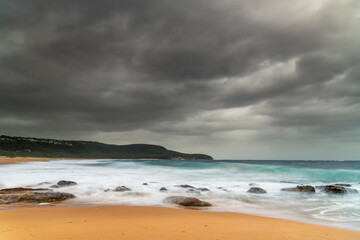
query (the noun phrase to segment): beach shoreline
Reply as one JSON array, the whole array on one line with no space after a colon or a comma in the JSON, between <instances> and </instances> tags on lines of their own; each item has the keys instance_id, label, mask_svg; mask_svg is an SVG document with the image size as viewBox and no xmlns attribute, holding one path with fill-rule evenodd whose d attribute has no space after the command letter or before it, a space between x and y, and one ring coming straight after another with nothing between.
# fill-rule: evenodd
<instances>
[{"instance_id":1,"label":"beach shoreline","mask_svg":"<svg viewBox=\"0 0 360 240\"><path fill-rule=\"evenodd\" d=\"M295 221L237 213L201 211L197 210L179 209L160 207L128 206L86 206L80 207L68 206L19 208L13 209L0 210L0 239L14 240L31 239L99 239L103 240L110 239L171 239L175 240L198 239L241 239L246 240L265 239L289 239L298 240L302 239L313 240L323 240L332 239L351 240L360 239L360 232L338 228L299 222Z\"/></svg>"}]
</instances>

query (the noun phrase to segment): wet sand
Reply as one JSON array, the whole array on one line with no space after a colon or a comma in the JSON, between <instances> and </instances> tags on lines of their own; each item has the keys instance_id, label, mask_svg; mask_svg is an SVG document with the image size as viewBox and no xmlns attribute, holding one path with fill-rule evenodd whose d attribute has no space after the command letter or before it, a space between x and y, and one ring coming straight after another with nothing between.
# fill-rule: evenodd
<instances>
[{"instance_id":1,"label":"wet sand","mask_svg":"<svg viewBox=\"0 0 360 240\"><path fill-rule=\"evenodd\" d=\"M54 207L26 208L6 210L0 210L0 239L8 240L59 239L73 239L114 240L124 239L129 240L153 240L185 240L189 239L206 240L266 240L331 240L360 240L360 232L287 220L235 213L226 213L156 207L108 206L90 207Z\"/></svg>"},{"instance_id":2,"label":"wet sand","mask_svg":"<svg viewBox=\"0 0 360 240\"><path fill-rule=\"evenodd\" d=\"M44 158L26 157L10 157L0 156L0 164L18 163L23 162L40 161L44 161L61 160L66 160L66 158ZM76 160L74 159L70 159L72 160ZM77 159L77 160L81 160L79 159Z\"/></svg>"}]
</instances>

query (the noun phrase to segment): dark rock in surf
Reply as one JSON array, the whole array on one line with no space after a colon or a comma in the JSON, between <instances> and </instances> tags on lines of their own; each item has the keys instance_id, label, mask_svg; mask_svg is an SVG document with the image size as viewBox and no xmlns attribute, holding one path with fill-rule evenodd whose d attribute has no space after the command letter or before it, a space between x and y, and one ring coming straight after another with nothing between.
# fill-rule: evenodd
<instances>
[{"instance_id":1,"label":"dark rock in surf","mask_svg":"<svg viewBox=\"0 0 360 240\"><path fill-rule=\"evenodd\" d=\"M112 190L108 189L105 189L104 192L110 192Z\"/></svg>"},{"instance_id":2,"label":"dark rock in surf","mask_svg":"<svg viewBox=\"0 0 360 240\"><path fill-rule=\"evenodd\" d=\"M200 194L202 193L198 190L191 188L186 191L188 193Z\"/></svg>"},{"instance_id":3,"label":"dark rock in surf","mask_svg":"<svg viewBox=\"0 0 360 240\"><path fill-rule=\"evenodd\" d=\"M77 183L73 181L70 181L62 180L58 182L57 185L61 187L68 186L77 185Z\"/></svg>"},{"instance_id":4,"label":"dark rock in surf","mask_svg":"<svg viewBox=\"0 0 360 240\"><path fill-rule=\"evenodd\" d=\"M322 193L323 192L335 194L343 194L347 193L346 188L341 186L329 185L325 186L320 186L320 188L322 189Z\"/></svg>"},{"instance_id":5,"label":"dark rock in surf","mask_svg":"<svg viewBox=\"0 0 360 240\"><path fill-rule=\"evenodd\" d=\"M313 193L315 192L315 188L313 186L309 185L298 185L298 186L291 188L285 188L281 189L281 191L298 192L304 192Z\"/></svg>"},{"instance_id":6,"label":"dark rock in surf","mask_svg":"<svg viewBox=\"0 0 360 240\"><path fill-rule=\"evenodd\" d=\"M46 191L49 189L43 188L24 188L21 187L17 188L10 188L2 189L0 190L0 194L20 194L28 192L41 191Z\"/></svg>"},{"instance_id":7,"label":"dark rock in surf","mask_svg":"<svg viewBox=\"0 0 360 240\"><path fill-rule=\"evenodd\" d=\"M175 185L175 187L188 188L196 188L190 185L185 184L183 185Z\"/></svg>"},{"instance_id":8,"label":"dark rock in surf","mask_svg":"<svg viewBox=\"0 0 360 240\"><path fill-rule=\"evenodd\" d=\"M168 197L163 200L166 203L170 203L177 204L182 206L193 207L205 207L212 206L212 204L208 202L199 200L200 199L190 197L178 196L170 196L172 197Z\"/></svg>"},{"instance_id":9,"label":"dark rock in surf","mask_svg":"<svg viewBox=\"0 0 360 240\"><path fill-rule=\"evenodd\" d=\"M267 191L259 187L252 187L246 192L251 193L259 194L263 194L267 193Z\"/></svg>"},{"instance_id":10,"label":"dark rock in surf","mask_svg":"<svg viewBox=\"0 0 360 240\"><path fill-rule=\"evenodd\" d=\"M60 186L58 185L54 185L50 186L50 188L60 188Z\"/></svg>"},{"instance_id":11,"label":"dark rock in surf","mask_svg":"<svg viewBox=\"0 0 360 240\"><path fill-rule=\"evenodd\" d=\"M148 183L144 183L141 185L148 185Z\"/></svg>"},{"instance_id":12,"label":"dark rock in surf","mask_svg":"<svg viewBox=\"0 0 360 240\"><path fill-rule=\"evenodd\" d=\"M47 189L42 189L20 188L13 188L11 189L4 189L0 190L0 204L24 203L50 203L63 201L68 199L75 198L75 195L69 193L57 192Z\"/></svg>"},{"instance_id":13,"label":"dark rock in surf","mask_svg":"<svg viewBox=\"0 0 360 240\"><path fill-rule=\"evenodd\" d=\"M162 192L167 192L169 190L167 188L163 187L162 188L161 187L159 191Z\"/></svg>"},{"instance_id":14,"label":"dark rock in surf","mask_svg":"<svg viewBox=\"0 0 360 240\"><path fill-rule=\"evenodd\" d=\"M196 190L203 192L206 192L211 191L207 188L196 188Z\"/></svg>"},{"instance_id":15,"label":"dark rock in surf","mask_svg":"<svg viewBox=\"0 0 360 240\"><path fill-rule=\"evenodd\" d=\"M133 190L125 186L120 186L116 188L112 191L119 192L131 191Z\"/></svg>"},{"instance_id":16,"label":"dark rock in surf","mask_svg":"<svg viewBox=\"0 0 360 240\"><path fill-rule=\"evenodd\" d=\"M222 190L226 192L230 192L230 191L223 187L217 187L217 189Z\"/></svg>"},{"instance_id":17,"label":"dark rock in surf","mask_svg":"<svg viewBox=\"0 0 360 240\"><path fill-rule=\"evenodd\" d=\"M334 184L335 185L316 186L323 192L333 194L339 194L354 193L358 193L358 191L356 189L348 188Z\"/></svg>"}]
</instances>

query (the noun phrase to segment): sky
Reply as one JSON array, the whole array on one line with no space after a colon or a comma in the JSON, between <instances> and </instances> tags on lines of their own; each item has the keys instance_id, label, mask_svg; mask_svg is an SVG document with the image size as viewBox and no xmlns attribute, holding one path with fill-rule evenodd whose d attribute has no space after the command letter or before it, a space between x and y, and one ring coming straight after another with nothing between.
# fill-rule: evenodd
<instances>
[{"instance_id":1,"label":"sky","mask_svg":"<svg viewBox=\"0 0 360 240\"><path fill-rule=\"evenodd\" d=\"M171 149L184 152L209 154L218 159L322 159L327 160L360 159L360 0L354 0L180 0L121 0L117 1L71 0L1 0L0 6L0 134L8 135L96 141L118 144L143 143L159 144Z\"/></svg>"}]
</instances>

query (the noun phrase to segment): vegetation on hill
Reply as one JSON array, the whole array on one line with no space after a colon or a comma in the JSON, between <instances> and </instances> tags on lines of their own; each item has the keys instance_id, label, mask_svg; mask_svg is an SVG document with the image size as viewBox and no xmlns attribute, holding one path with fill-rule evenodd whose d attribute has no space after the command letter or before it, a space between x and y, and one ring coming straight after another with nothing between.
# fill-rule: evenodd
<instances>
[{"instance_id":1,"label":"vegetation on hill","mask_svg":"<svg viewBox=\"0 0 360 240\"><path fill-rule=\"evenodd\" d=\"M169 150L161 146L156 145L142 144L118 145L105 144L97 142L85 141L73 141L37 138L23 137L15 137L0 135L0 156L17 157L36 157L59 158L97 158L120 159L139 159L144 158L153 159L190 159L194 160L211 159L213 157L203 154L187 154Z\"/></svg>"}]
</instances>

